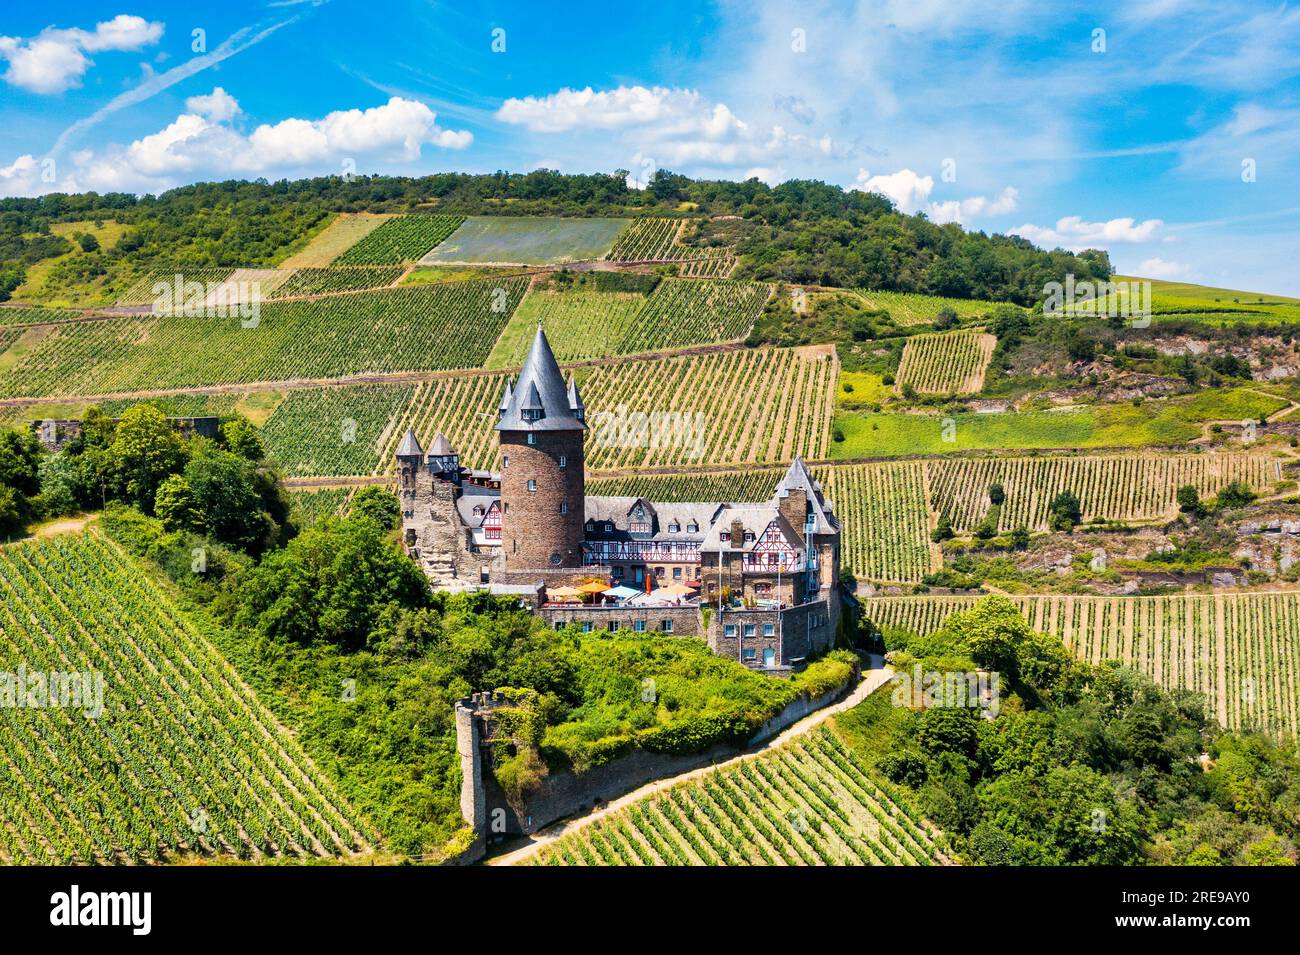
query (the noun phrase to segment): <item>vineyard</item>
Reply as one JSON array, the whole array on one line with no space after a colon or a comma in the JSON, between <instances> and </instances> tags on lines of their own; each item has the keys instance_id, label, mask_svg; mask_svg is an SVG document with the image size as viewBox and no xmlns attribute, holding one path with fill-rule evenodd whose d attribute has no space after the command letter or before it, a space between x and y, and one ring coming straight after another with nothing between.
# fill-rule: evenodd
<instances>
[{"instance_id":1,"label":"vineyard","mask_svg":"<svg viewBox=\"0 0 1300 955\"><path fill-rule=\"evenodd\" d=\"M382 446L374 473L391 473L395 466L394 453L407 428L414 430L424 448L428 448L439 431L445 434L459 453L462 465L473 468L499 469L498 440L494 429L499 402L507 377L503 374L449 377L423 382L411 390L408 402L388 433L387 443Z\"/></svg>"},{"instance_id":2,"label":"vineyard","mask_svg":"<svg viewBox=\"0 0 1300 955\"><path fill-rule=\"evenodd\" d=\"M83 313L74 309L66 309L42 307L9 306L0 308L0 326L18 326L45 323L70 321L80 317Z\"/></svg>"},{"instance_id":3,"label":"vineyard","mask_svg":"<svg viewBox=\"0 0 1300 955\"><path fill-rule=\"evenodd\" d=\"M1082 659L1094 662L1115 658L1142 671L1167 688L1192 690L1206 696L1209 711L1224 726L1236 729L1255 728L1278 734L1295 735L1300 729L1297 713L1300 696L1300 594L1290 592L1139 597L1048 595L1012 597L1033 629L1057 635ZM974 606L976 597L887 597L867 599L865 613L874 623L924 634L936 630L950 613Z\"/></svg>"},{"instance_id":4,"label":"vineyard","mask_svg":"<svg viewBox=\"0 0 1300 955\"><path fill-rule=\"evenodd\" d=\"M375 838L230 666L148 579L143 569L97 535L57 537L0 548L0 619L7 640L0 647L0 668L9 673L99 673L102 677L102 715L92 706L5 707L0 712L4 738L0 751L0 859L6 863L73 864L167 861L182 853L252 857L335 857L367 849Z\"/></svg>"},{"instance_id":5,"label":"vineyard","mask_svg":"<svg viewBox=\"0 0 1300 955\"><path fill-rule=\"evenodd\" d=\"M381 447L386 449L394 416L406 405L416 386L407 384L366 384L289 391L263 427L262 436L267 452L277 461L286 477L368 474L375 470Z\"/></svg>"},{"instance_id":6,"label":"vineyard","mask_svg":"<svg viewBox=\"0 0 1300 955\"><path fill-rule=\"evenodd\" d=\"M541 865L933 865L945 862L929 824L885 782L877 777L829 731L822 728L767 755L741 760L602 817L545 846L531 861Z\"/></svg>"},{"instance_id":7,"label":"vineyard","mask_svg":"<svg viewBox=\"0 0 1300 955\"><path fill-rule=\"evenodd\" d=\"M622 354L688 346L701 343L739 340L746 337L771 294L771 287L765 284L732 280L704 281L665 279L660 283L620 345Z\"/></svg>"},{"instance_id":8,"label":"vineyard","mask_svg":"<svg viewBox=\"0 0 1300 955\"><path fill-rule=\"evenodd\" d=\"M353 488L323 488L290 490L289 494L295 520L300 528L310 527L321 520L330 517L343 516Z\"/></svg>"},{"instance_id":9,"label":"vineyard","mask_svg":"<svg viewBox=\"0 0 1300 955\"><path fill-rule=\"evenodd\" d=\"M367 232L353 245L333 260L332 265L385 265L416 261L434 249L457 230L465 220L462 216L414 214L389 217L377 227Z\"/></svg>"},{"instance_id":10,"label":"vineyard","mask_svg":"<svg viewBox=\"0 0 1300 955\"><path fill-rule=\"evenodd\" d=\"M195 282L203 284L219 284L227 281L233 274L235 270L229 267L213 268L178 268L173 269L157 268L145 274L119 295L115 305L129 307L152 306L159 297L154 290L155 284L162 283L173 286L179 273L182 282Z\"/></svg>"},{"instance_id":11,"label":"vineyard","mask_svg":"<svg viewBox=\"0 0 1300 955\"><path fill-rule=\"evenodd\" d=\"M941 310L950 309L961 319L979 318L988 314L1000 304L989 301L950 298L912 293L881 291L860 291L856 293L869 308L888 311L892 319L901 326L933 323Z\"/></svg>"},{"instance_id":12,"label":"vineyard","mask_svg":"<svg viewBox=\"0 0 1300 955\"><path fill-rule=\"evenodd\" d=\"M416 371L480 366L526 289L526 280L517 278L392 289L342 296L264 304L254 326L246 327L238 316L227 318L174 317L126 318L32 329L17 342L26 349L22 361L7 367L0 361L0 396L48 396L104 393L305 378L325 378L362 373Z\"/></svg>"},{"instance_id":13,"label":"vineyard","mask_svg":"<svg viewBox=\"0 0 1300 955\"><path fill-rule=\"evenodd\" d=\"M689 219L644 218L635 220L621 234L605 259L620 262L639 262L680 263L680 274L692 277L724 277L729 274L736 261L731 249L716 247L697 247L684 244L680 241L688 226Z\"/></svg>"},{"instance_id":14,"label":"vineyard","mask_svg":"<svg viewBox=\"0 0 1300 955\"><path fill-rule=\"evenodd\" d=\"M642 474L619 478L589 479L586 485L588 493L596 495L623 496L639 496L656 502L763 502L771 498L784 473L781 468L763 468L753 470L722 472L709 472L692 470L688 473L659 475Z\"/></svg>"},{"instance_id":15,"label":"vineyard","mask_svg":"<svg viewBox=\"0 0 1300 955\"><path fill-rule=\"evenodd\" d=\"M826 456L837 367L833 350L816 348L740 350L699 356L681 356L642 362L595 366L580 382L588 412L587 465L594 470L652 466L784 462L798 455L812 459Z\"/></svg>"},{"instance_id":16,"label":"vineyard","mask_svg":"<svg viewBox=\"0 0 1300 955\"><path fill-rule=\"evenodd\" d=\"M424 265L463 264L538 265L595 260L603 258L627 223L624 218L509 217L471 216L450 237L420 261Z\"/></svg>"},{"instance_id":17,"label":"vineyard","mask_svg":"<svg viewBox=\"0 0 1300 955\"><path fill-rule=\"evenodd\" d=\"M519 368L522 364L539 323L544 327L553 351L560 362L575 361L621 354L623 341L633 335L637 316L647 299L641 294L575 290L560 292L532 290L523 299L512 320L496 343L485 365L489 368Z\"/></svg>"},{"instance_id":18,"label":"vineyard","mask_svg":"<svg viewBox=\"0 0 1300 955\"><path fill-rule=\"evenodd\" d=\"M841 559L844 567L859 577L885 581L916 582L936 568L937 559L930 542L930 519L926 501L926 462L901 462L823 467L814 472L835 508L842 525Z\"/></svg>"},{"instance_id":19,"label":"vineyard","mask_svg":"<svg viewBox=\"0 0 1300 955\"><path fill-rule=\"evenodd\" d=\"M985 372L997 343L996 337L979 331L960 331L940 334L924 334L911 336L907 340L896 377L899 393L909 385L921 394L975 394L983 388Z\"/></svg>"},{"instance_id":20,"label":"vineyard","mask_svg":"<svg viewBox=\"0 0 1300 955\"><path fill-rule=\"evenodd\" d=\"M389 217L380 215L357 213L340 213L321 231L311 238L304 248L280 263L280 267L285 269L300 268L310 268L330 265L342 254L383 223Z\"/></svg>"},{"instance_id":21,"label":"vineyard","mask_svg":"<svg viewBox=\"0 0 1300 955\"><path fill-rule=\"evenodd\" d=\"M295 270L266 297L273 299L380 288L392 285L402 276L402 266L348 267L346 268L300 268Z\"/></svg>"},{"instance_id":22,"label":"vineyard","mask_svg":"<svg viewBox=\"0 0 1300 955\"><path fill-rule=\"evenodd\" d=\"M1056 494L1067 489L1078 495L1084 520L1099 518L1130 522L1172 518L1177 512L1176 492L1181 486L1195 486L1203 499L1211 497L1229 483L1239 480L1259 492L1281 479L1279 461L1259 453L1207 453L1186 455L1120 455L937 459L926 462L934 512L947 513L956 531L969 531L979 524L989 510L988 487L996 482L1004 487L1006 498L999 515L999 531L1009 531L1022 526L1035 531L1048 530L1048 504Z\"/></svg>"},{"instance_id":23,"label":"vineyard","mask_svg":"<svg viewBox=\"0 0 1300 955\"><path fill-rule=\"evenodd\" d=\"M765 284L736 281L695 281L664 278L648 298L639 294L580 290L563 291L533 290L526 296L514 318L492 351L487 368L520 367L538 323L542 323L558 360L575 361L744 339L767 300L771 289Z\"/></svg>"}]
</instances>

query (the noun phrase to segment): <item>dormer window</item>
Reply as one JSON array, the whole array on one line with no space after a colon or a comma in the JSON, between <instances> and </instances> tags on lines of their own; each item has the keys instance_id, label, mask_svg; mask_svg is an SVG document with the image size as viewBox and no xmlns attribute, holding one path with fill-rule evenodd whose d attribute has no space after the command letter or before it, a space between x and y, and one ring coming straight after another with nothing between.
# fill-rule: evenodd
<instances>
[{"instance_id":1,"label":"dormer window","mask_svg":"<svg viewBox=\"0 0 1300 955\"><path fill-rule=\"evenodd\" d=\"M730 542L730 531L720 531L720 540L724 542Z\"/></svg>"},{"instance_id":2,"label":"dormer window","mask_svg":"<svg viewBox=\"0 0 1300 955\"><path fill-rule=\"evenodd\" d=\"M675 534L680 532L680 524L674 521L669 524L669 532Z\"/></svg>"},{"instance_id":3,"label":"dormer window","mask_svg":"<svg viewBox=\"0 0 1300 955\"><path fill-rule=\"evenodd\" d=\"M693 534L698 532L698 524L692 521L688 526L688 532Z\"/></svg>"},{"instance_id":4,"label":"dormer window","mask_svg":"<svg viewBox=\"0 0 1300 955\"><path fill-rule=\"evenodd\" d=\"M580 408L574 412L575 418L580 421L585 420L585 410Z\"/></svg>"},{"instance_id":5,"label":"dormer window","mask_svg":"<svg viewBox=\"0 0 1300 955\"><path fill-rule=\"evenodd\" d=\"M605 522L605 532L609 533L613 531L613 526L611 522Z\"/></svg>"},{"instance_id":6,"label":"dormer window","mask_svg":"<svg viewBox=\"0 0 1300 955\"><path fill-rule=\"evenodd\" d=\"M483 516L484 510L482 506L476 505L473 509L474 516L479 517Z\"/></svg>"},{"instance_id":7,"label":"dormer window","mask_svg":"<svg viewBox=\"0 0 1300 955\"><path fill-rule=\"evenodd\" d=\"M594 532L594 522L588 521L586 524L586 530L589 532Z\"/></svg>"},{"instance_id":8,"label":"dormer window","mask_svg":"<svg viewBox=\"0 0 1300 955\"><path fill-rule=\"evenodd\" d=\"M526 408L521 410L521 416L524 421L534 422L540 420L544 414L543 410L539 408Z\"/></svg>"},{"instance_id":9,"label":"dormer window","mask_svg":"<svg viewBox=\"0 0 1300 955\"><path fill-rule=\"evenodd\" d=\"M753 542L755 538L754 532L746 531L744 534L744 542Z\"/></svg>"}]
</instances>

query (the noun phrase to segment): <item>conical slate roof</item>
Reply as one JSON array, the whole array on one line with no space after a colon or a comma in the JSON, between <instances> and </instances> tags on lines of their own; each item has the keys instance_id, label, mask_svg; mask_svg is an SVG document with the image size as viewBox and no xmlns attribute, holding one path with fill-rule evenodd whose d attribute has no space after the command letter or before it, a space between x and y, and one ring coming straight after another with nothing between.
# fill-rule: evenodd
<instances>
[{"instance_id":1,"label":"conical slate roof","mask_svg":"<svg viewBox=\"0 0 1300 955\"><path fill-rule=\"evenodd\" d=\"M451 444L447 437L442 432L438 432L428 453L432 456L444 457L447 456L456 456L457 452Z\"/></svg>"},{"instance_id":2,"label":"conical slate roof","mask_svg":"<svg viewBox=\"0 0 1300 955\"><path fill-rule=\"evenodd\" d=\"M413 430L408 428L395 454L399 457L423 457L424 453Z\"/></svg>"},{"instance_id":3,"label":"conical slate roof","mask_svg":"<svg viewBox=\"0 0 1300 955\"><path fill-rule=\"evenodd\" d=\"M537 431L586 430L586 425L575 416L561 371L540 324L522 370L512 390L508 384L499 421L496 427L498 431ZM523 415L525 410L531 413L527 416Z\"/></svg>"},{"instance_id":4,"label":"conical slate roof","mask_svg":"<svg viewBox=\"0 0 1300 955\"><path fill-rule=\"evenodd\" d=\"M513 393L511 380L508 377L505 387L503 395L498 409L500 414L504 414L508 410Z\"/></svg>"}]
</instances>

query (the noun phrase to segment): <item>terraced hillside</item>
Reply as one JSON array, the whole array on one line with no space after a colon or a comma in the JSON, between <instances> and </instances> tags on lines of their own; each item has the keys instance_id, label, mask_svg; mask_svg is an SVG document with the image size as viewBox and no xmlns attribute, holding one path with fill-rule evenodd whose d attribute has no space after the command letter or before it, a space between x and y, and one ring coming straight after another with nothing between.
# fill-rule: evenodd
<instances>
[{"instance_id":1,"label":"terraced hillside","mask_svg":"<svg viewBox=\"0 0 1300 955\"><path fill-rule=\"evenodd\" d=\"M0 671L29 674L86 673L100 680L102 712L85 696L75 706L3 707L0 711L0 859L7 863L72 864L166 861L184 853L262 857L343 856L368 848L375 837L223 658L150 581L145 571L114 546L92 533L0 547Z\"/></svg>"},{"instance_id":2,"label":"terraced hillside","mask_svg":"<svg viewBox=\"0 0 1300 955\"><path fill-rule=\"evenodd\" d=\"M1135 667L1170 689L1187 689L1203 694L1219 723L1231 728L1254 728L1293 736L1300 730L1300 679L1300 593L1258 593L1137 597L1045 595L1012 598L1034 629L1058 635L1083 660L1117 659ZM865 615L877 624L924 634L937 629L950 613L972 607L977 597L874 597L865 602Z\"/></svg>"},{"instance_id":3,"label":"terraced hillside","mask_svg":"<svg viewBox=\"0 0 1300 955\"><path fill-rule=\"evenodd\" d=\"M968 531L981 522L990 509L988 490L992 484L1001 484L1007 496L999 515L999 529L1006 532L1022 526L1034 531L1048 530L1048 504L1057 493L1068 489L1079 496L1084 519L1100 518L1129 522L1170 519L1177 514L1176 490L1191 485L1207 500L1231 482L1240 481L1260 493L1282 479L1280 459L1263 453L1228 452L1180 455L1146 454L938 459L927 462L932 508L948 515L957 531Z\"/></svg>"},{"instance_id":4,"label":"terraced hillside","mask_svg":"<svg viewBox=\"0 0 1300 955\"><path fill-rule=\"evenodd\" d=\"M932 827L883 780L879 779L829 731L823 728L768 754L740 761L642 800L584 826L544 847L531 862L543 865L932 865L946 862Z\"/></svg>"},{"instance_id":5,"label":"terraced hillside","mask_svg":"<svg viewBox=\"0 0 1300 955\"><path fill-rule=\"evenodd\" d=\"M52 396L93 394L304 378L325 378L368 372L390 372L479 367L525 291L524 279L503 279L394 289L315 299L265 303L256 318L136 317L30 329L10 346L23 352L20 360L7 365L0 352L0 396Z\"/></svg>"}]
</instances>

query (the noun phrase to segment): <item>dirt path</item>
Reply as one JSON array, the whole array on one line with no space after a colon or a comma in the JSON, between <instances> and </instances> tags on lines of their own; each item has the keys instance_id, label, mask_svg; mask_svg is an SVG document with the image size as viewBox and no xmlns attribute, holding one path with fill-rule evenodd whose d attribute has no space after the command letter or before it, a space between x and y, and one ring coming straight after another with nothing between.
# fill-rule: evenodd
<instances>
[{"instance_id":1,"label":"dirt path","mask_svg":"<svg viewBox=\"0 0 1300 955\"><path fill-rule=\"evenodd\" d=\"M32 536L36 538L47 538L62 534L79 532L98 518L98 514L83 514L77 516L54 521L38 526L33 532Z\"/></svg>"},{"instance_id":2,"label":"dirt path","mask_svg":"<svg viewBox=\"0 0 1300 955\"><path fill-rule=\"evenodd\" d=\"M569 833L579 830L648 796L668 789L682 782L697 778L743 761L780 746L818 727L831 716L856 706L893 676L894 670L884 666L883 658L873 654L870 658L872 668L864 672L862 680L845 698L808 715L771 738L726 760L648 783L581 816L568 818L545 828L528 838L524 845L486 860L487 865L516 865L527 861L546 845Z\"/></svg>"}]
</instances>

